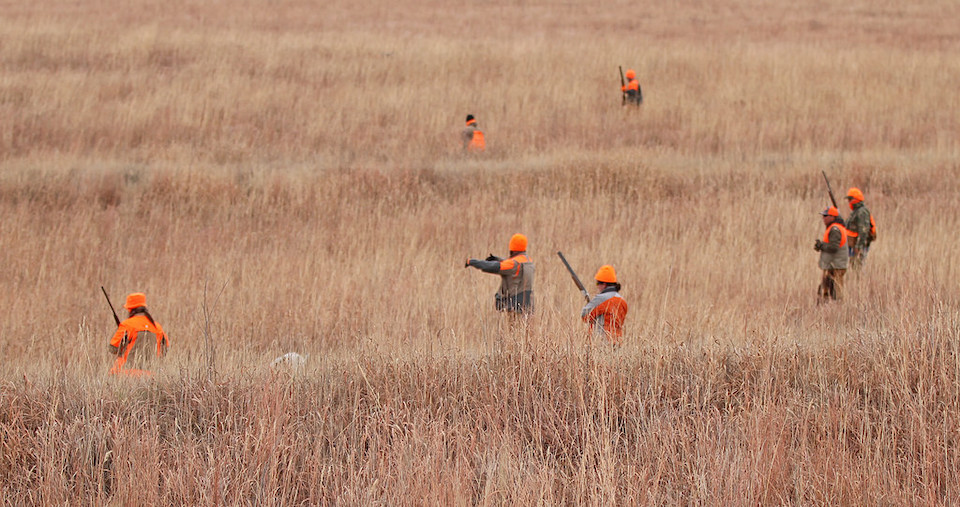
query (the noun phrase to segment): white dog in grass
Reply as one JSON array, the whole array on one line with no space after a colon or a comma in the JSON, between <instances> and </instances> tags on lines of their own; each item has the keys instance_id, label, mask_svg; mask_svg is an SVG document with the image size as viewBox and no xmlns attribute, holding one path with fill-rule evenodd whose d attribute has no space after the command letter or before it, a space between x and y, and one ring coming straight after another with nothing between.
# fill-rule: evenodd
<instances>
[{"instance_id":1,"label":"white dog in grass","mask_svg":"<svg viewBox=\"0 0 960 507\"><path fill-rule=\"evenodd\" d=\"M275 359L271 362L270 366L273 371L279 371L283 370L288 371L297 371L303 368L309 355L301 355L295 352L289 352Z\"/></svg>"}]
</instances>

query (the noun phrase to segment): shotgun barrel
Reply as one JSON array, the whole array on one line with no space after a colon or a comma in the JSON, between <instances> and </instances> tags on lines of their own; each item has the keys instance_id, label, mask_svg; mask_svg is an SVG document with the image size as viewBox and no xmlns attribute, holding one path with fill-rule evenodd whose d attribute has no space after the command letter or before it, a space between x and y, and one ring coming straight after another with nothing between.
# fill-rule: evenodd
<instances>
[{"instance_id":1,"label":"shotgun barrel","mask_svg":"<svg viewBox=\"0 0 960 507\"><path fill-rule=\"evenodd\" d=\"M120 320L104 287L102 286L101 285L101 289L109 305L114 318L117 325L119 326L121 321Z\"/></svg>"},{"instance_id":2,"label":"shotgun barrel","mask_svg":"<svg viewBox=\"0 0 960 507\"><path fill-rule=\"evenodd\" d=\"M821 170L824 179L826 184L829 196L834 207L839 211L840 207L838 205L833 192L831 185L827 176L824 170Z\"/></svg>"},{"instance_id":3,"label":"shotgun barrel","mask_svg":"<svg viewBox=\"0 0 960 507\"><path fill-rule=\"evenodd\" d=\"M566 268L570 274L574 282L585 298L588 303L590 301L590 297L584 286L577 275L564 256L559 250L557 253Z\"/></svg>"},{"instance_id":4,"label":"shotgun barrel","mask_svg":"<svg viewBox=\"0 0 960 507\"><path fill-rule=\"evenodd\" d=\"M622 101L621 105L625 105L626 99L626 93L625 88L626 84L624 74L622 68L622 66L617 66L619 67L621 82L622 97ZM561 254L561 258L563 258L562 256ZM569 270L569 265L568 268Z\"/></svg>"}]
</instances>

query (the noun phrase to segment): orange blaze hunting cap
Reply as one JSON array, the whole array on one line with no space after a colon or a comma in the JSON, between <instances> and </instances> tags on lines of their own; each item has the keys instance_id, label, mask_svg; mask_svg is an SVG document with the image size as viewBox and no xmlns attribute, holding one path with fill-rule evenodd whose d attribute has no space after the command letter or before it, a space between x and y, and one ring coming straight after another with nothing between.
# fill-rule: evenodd
<instances>
[{"instance_id":1,"label":"orange blaze hunting cap","mask_svg":"<svg viewBox=\"0 0 960 507\"><path fill-rule=\"evenodd\" d=\"M616 274L614 268L610 265L602 265L599 269L594 278L599 282L611 284L617 283L617 279Z\"/></svg>"},{"instance_id":2,"label":"orange blaze hunting cap","mask_svg":"<svg viewBox=\"0 0 960 507\"><path fill-rule=\"evenodd\" d=\"M864 196L861 190L855 187L851 187L848 192L846 198L851 200L855 202L864 201Z\"/></svg>"},{"instance_id":3,"label":"orange blaze hunting cap","mask_svg":"<svg viewBox=\"0 0 960 507\"><path fill-rule=\"evenodd\" d=\"M518 233L513 235L510 240L508 247L510 251L514 251L519 252L526 251L527 247L528 241L526 236Z\"/></svg>"},{"instance_id":4,"label":"orange blaze hunting cap","mask_svg":"<svg viewBox=\"0 0 960 507\"><path fill-rule=\"evenodd\" d=\"M628 79L633 79L635 76L636 75L634 70L630 69L628 69L625 74L625 77Z\"/></svg>"},{"instance_id":5,"label":"orange blaze hunting cap","mask_svg":"<svg viewBox=\"0 0 960 507\"><path fill-rule=\"evenodd\" d=\"M822 217L823 216L829 216L838 217L839 213L836 207L831 206L821 212Z\"/></svg>"},{"instance_id":6,"label":"orange blaze hunting cap","mask_svg":"<svg viewBox=\"0 0 960 507\"><path fill-rule=\"evenodd\" d=\"M132 293L127 296L124 308L130 310L136 308L145 306L145 293Z\"/></svg>"}]
</instances>

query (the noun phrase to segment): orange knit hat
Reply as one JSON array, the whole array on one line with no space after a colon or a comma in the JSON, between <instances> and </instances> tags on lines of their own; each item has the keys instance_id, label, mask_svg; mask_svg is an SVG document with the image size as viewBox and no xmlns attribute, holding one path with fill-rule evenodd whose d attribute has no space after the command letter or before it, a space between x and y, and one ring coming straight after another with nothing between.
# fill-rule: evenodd
<instances>
[{"instance_id":1,"label":"orange knit hat","mask_svg":"<svg viewBox=\"0 0 960 507\"><path fill-rule=\"evenodd\" d=\"M527 247L528 241L526 236L518 233L513 235L510 240L508 248L511 251L519 252L526 251Z\"/></svg>"},{"instance_id":2,"label":"orange knit hat","mask_svg":"<svg viewBox=\"0 0 960 507\"><path fill-rule=\"evenodd\" d=\"M616 274L614 268L610 265L602 265L599 269L594 278L599 282L601 282L609 284L613 284L617 283L617 279Z\"/></svg>"}]
</instances>

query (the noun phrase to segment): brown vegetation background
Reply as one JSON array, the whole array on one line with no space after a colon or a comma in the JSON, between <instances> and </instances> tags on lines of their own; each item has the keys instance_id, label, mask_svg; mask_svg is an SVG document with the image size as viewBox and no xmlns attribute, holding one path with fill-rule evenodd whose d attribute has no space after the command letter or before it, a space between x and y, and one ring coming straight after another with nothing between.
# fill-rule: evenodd
<instances>
[{"instance_id":1,"label":"brown vegetation background","mask_svg":"<svg viewBox=\"0 0 960 507\"><path fill-rule=\"evenodd\" d=\"M960 290L956 232L960 226L959 4L951 1L903 2L589 2L96 1L70 2L0 2L0 484L7 503L268 503L952 504L960 500ZM863 189L881 230L865 271L851 277L843 303L816 307L818 212L828 203L819 170L829 173L838 196L853 184ZM150 309L172 337L173 352L164 369L148 381L109 378L106 342L114 328L99 286L105 285L118 306L127 292L146 291ZM527 233L536 267L537 314L523 330L508 330L492 307L497 278L462 268L464 257L503 253L512 232ZM561 249L585 280L603 263L616 265L630 308L625 345L616 352L590 342L578 317L581 300L554 253ZM488 152L476 158L460 154L458 133L467 112L476 115L488 138ZM640 110L621 108L617 65L636 69L647 101ZM310 355L303 371L271 374L269 360L290 350Z\"/></svg>"}]
</instances>

